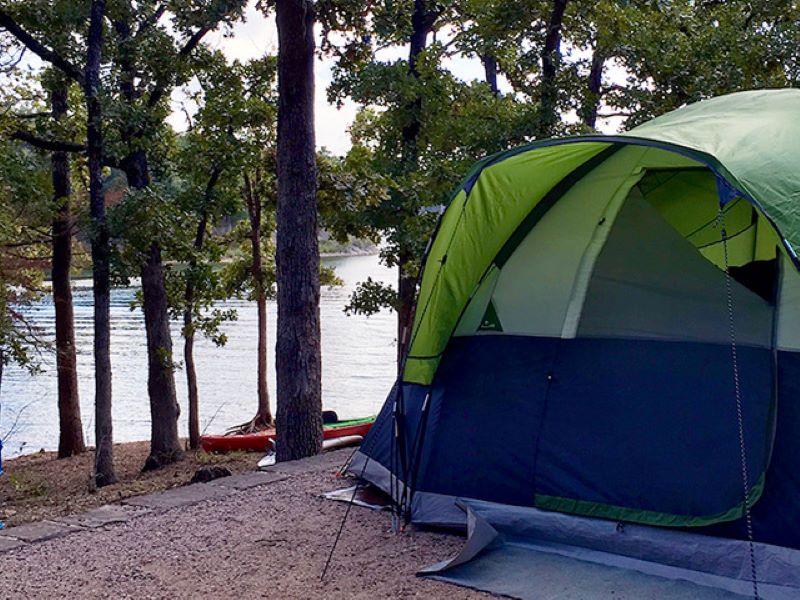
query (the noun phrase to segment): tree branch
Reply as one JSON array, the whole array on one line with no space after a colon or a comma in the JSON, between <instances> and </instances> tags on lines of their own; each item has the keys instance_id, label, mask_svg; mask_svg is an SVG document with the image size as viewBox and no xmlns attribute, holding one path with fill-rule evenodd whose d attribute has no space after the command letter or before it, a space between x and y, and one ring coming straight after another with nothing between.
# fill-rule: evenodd
<instances>
[{"instance_id":1,"label":"tree branch","mask_svg":"<svg viewBox=\"0 0 800 600\"><path fill-rule=\"evenodd\" d=\"M102 160L103 166L116 169L121 169L121 161L117 157L111 156L107 154L103 154Z\"/></svg>"},{"instance_id":2,"label":"tree branch","mask_svg":"<svg viewBox=\"0 0 800 600\"><path fill-rule=\"evenodd\" d=\"M17 67L24 57L26 53L27 49L25 46L22 46L20 50L19 55L11 59L7 62L1 65L0 64L0 69L4 72L10 72Z\"/></svg>"},{"instance_id":3,"label":"tree branch","mask_svg":"<svg viewBox=\"0 0 800 600\"><path fill-rule=\"evenodd\" d=\"M166 4L160 4L152 14L144 18L140 23L133 38L137 38L144 33L158 22L165 12L167 7Z\"/></svg>"},{"instance_id":4,"label":"tree branch","mask_svg":"<svg viewBox=\"0 0 800 600\"><path fill-rule=\"evenodd\" d=\"M192 35L183 46L179 52L179 56L183 58L187 57L199 44L207 33L217 26L217 22L212 24L207 24Z\"/></svg>"},{"instance_id":5,"label":"tree branch","mask_svg":"<svg viewBox=\"0 0 800 600\"><path fill-rule=\"evenodd\" d=\"M194 33L186 42L182 48L178 51L178 58L183 59L189 56L193 50L197 47L207 33L216 27L217 23L205 25ZM153 90L148 99L147 104L148 108L154 107L162 98L166 92L167 82L161 79Z\"/></svg>"},{"instance_id":6,"label":"tree branch","mask_svg":"<svg viewBox=\"0 0 800 600\"><path fill-rule=\"evenodd\" d=\"M87 149L84 145L72 142L60 140L52 140L39 137L29 132L23 130L19 130L11 134L11 139L22 141L40 149L57 152L59 151L66 152L83 152Z\"/></svg>"},{"instance_id":7,"label":"tree branch","mask_svg":"<svg viewBox=\"0 0 800 600\"><path fill-rule=\"evenodd\" d=\"M633 116L633 113L628 111L618 111L616 112L612 112L598 113L596 117L600 118L627 117Z\"/></svg>"},{"instance_id":8,"label":"tree branch","mask_svg":"<svg viewBox=\"0 0 800 600\"><path fill-rule=\"evenodd\" d=\"M82 70L77 67L53 50L47 47L34 38L31 34L26 31L5 11L0 8L0 27L5 29L26 47L45 61L50 63L61 70L68 76L83 85L84 78Z\"/></svg>"},{"instance_id":9,"label":"tree branch","mask_svg":"<svg viewBox=\"0 0 800 600\"><path fill-rule=\"evenodd\" d=\"M20 119L22 120L35 119L43 117L50 117L52 112L44 111L42 112L29 113L17 114L13 114L14 118Z\"/></svg>"}]
</instances>

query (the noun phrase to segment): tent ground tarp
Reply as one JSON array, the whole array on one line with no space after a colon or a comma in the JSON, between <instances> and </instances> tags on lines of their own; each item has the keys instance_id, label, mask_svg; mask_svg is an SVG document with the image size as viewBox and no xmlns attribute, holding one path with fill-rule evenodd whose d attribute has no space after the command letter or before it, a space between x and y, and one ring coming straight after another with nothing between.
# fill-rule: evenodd
<instances>
[{"instance_id":1,"label":"tent ground tarp","mask_svg":"<svg viewBox=\"0 0 800 600\"><path fill-rule=\"evenodd\" d=\"M612 522L484 502L462 500L458 503L467 514L469 538L458 556L424 570L418 574L471 588L523 599L556 600L606 598L671 600L697 598L724 599L753 597L747 542L716 538L678 531L634 525L621 526ZM759 577L759 595L766 600L785 600L800 597L800 551L763 544L754 547Z\"/></svg>"}]
</instances>

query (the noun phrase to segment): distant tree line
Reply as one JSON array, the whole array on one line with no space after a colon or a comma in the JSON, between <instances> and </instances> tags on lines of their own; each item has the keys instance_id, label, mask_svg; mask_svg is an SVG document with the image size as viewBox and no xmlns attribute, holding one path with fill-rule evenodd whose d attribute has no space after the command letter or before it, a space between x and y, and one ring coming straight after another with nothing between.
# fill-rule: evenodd
<instances>
[{"instance_id":1,"label":"distant tree line","mask_svg":"<svg viewBox=\"0 0 800 600\"><path fill-rule=\"evenodd\" d=\"M398 365L410 333L420 256L449 192L477 158L537 138L593 131L608 118L628 127L689 102L741 89L794 86L800 84L800 9L794 1L638 0L394 0L258 0L256 8L276 18L279 53L247 62L231 61L204 42L212 30L230 33L244 17L247 0L0 0L0 104L0 369L12 362L35 370L38 352L55 351L58 379L59 457L86 451L79 407L71 285L76 264L91 266L94 298L95 481L98 486L114 483L110 322L110 288L138 277L147 342L151 449L144 468L154 469L182 458L175 371L181 364L187 373L189 448L199 447L199 401L193 342L199 334L224 345L224 323L237 317L218 303L234 295L255 301L258 316L257 395L253 419L240 427L250 431L277 425L279 461L320 452L322 436L319 284L336 282L334 274L320 267L318 233L321 226L340 242L355 237L381 241L381 259L399 271L396 286L362 281L345 310L369 315L387 307L397 312ZM354 101L360 109L349 133L353 147L342 157L315 149L314 93L325 93L330 102ZM37 299L49 269L56 315L56 340L46 340L25 318L24 305ZM276 362L277 410L273 413L267 389L268 339L266 309L268 299L277 299ZM176 89L191 101L187 130L178 133L167 123ZM334 62L334 78L327 90L315 90L314 61L321 56ZM480 66L481 78L465 81L452 66L466 60ZM176 357L169 320L182 323L183 352ZM32 57L42 68L28 69Z\"/></svg>"}]
</instances>

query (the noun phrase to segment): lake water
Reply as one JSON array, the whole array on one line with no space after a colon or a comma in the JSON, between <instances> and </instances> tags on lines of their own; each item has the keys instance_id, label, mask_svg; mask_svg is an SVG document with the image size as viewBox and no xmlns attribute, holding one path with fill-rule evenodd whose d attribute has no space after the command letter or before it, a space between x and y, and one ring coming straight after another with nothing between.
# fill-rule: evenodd
<instances>
[{"instance_id":1,"label":"lake water","mask_svg":"<svg viewBox=\"0 0 800 600\"><path fill-rule=\"evenodd\" d=\"M375 414L380 408L393 382L396 366L395 314L386 311L370 317L344 315L343 308L357 283L369 276L378 281L395 282L395 271L379 264L377 256L355 256L323 259L324 264L334 267L344 286L323 289L321 295L322 355L323 364L322 393L324 408L334 410L344 419ZM197 338L195 351L200 399L200 427L210 433L223 431L226 427L250 420L256 409L256 355L257 341L255 304L244 300L229 300L223 305L237 308L238 320L223 325L229 342L220 349L208 340ZM111 301L114 441L121 442L149 439L150 425L147 391L147 361L143 318L140 310L131 311L129 307L137 288L117 288L112 291ZM44 372L31 376L16 368L7 368L2 383L0 430L5 457L47 449L58 449L57 387L55 357L46 354L42 359ZM74 285L75 324L82 417L87 443L93 445L93 417L92 296L90 282L77 281ZM54 307L49 296L28 310L32 322L42 328L45 339L54 339ZM181 368L175 375L181 409L180 433L187 436L187 399L185 373ZM268 306L268 335L270 350L274 349L276 306L272 301ZM273 411L275 406L274 352L270 351L269 387ZM173 340L176 359L183 357L179 323L173 323Z\"/></svg>"}]
</instances>

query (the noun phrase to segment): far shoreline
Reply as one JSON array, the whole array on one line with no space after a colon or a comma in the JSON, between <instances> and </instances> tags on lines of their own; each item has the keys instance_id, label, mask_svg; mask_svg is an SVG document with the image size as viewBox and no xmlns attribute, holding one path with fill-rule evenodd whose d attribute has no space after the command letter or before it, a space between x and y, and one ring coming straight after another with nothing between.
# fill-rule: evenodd
<instances>
[{"instance_id":1,"label":"far shoreline","mask_svg":"<svg viewBox=\"0 0 800 600\"><path fill-rule=\"evenodd\" d=\"M357 257L378 256L380 253L378 247L374 247L369 249L356 249L333 252L320 252L320 259L331 259ZM73 282L92 282L92 274L90 270L82 270L72 274L71 278ZM165 261L165 264L176 266L179 268L185 268L185 266L174 262ZM49 271L47 271L44 283L49 285L51 283ZM224 259L215 264L222 265L228 262L230 259ZM112 286L113 287L126 287L124 286Z\"/></svg>"}]
</instances>

